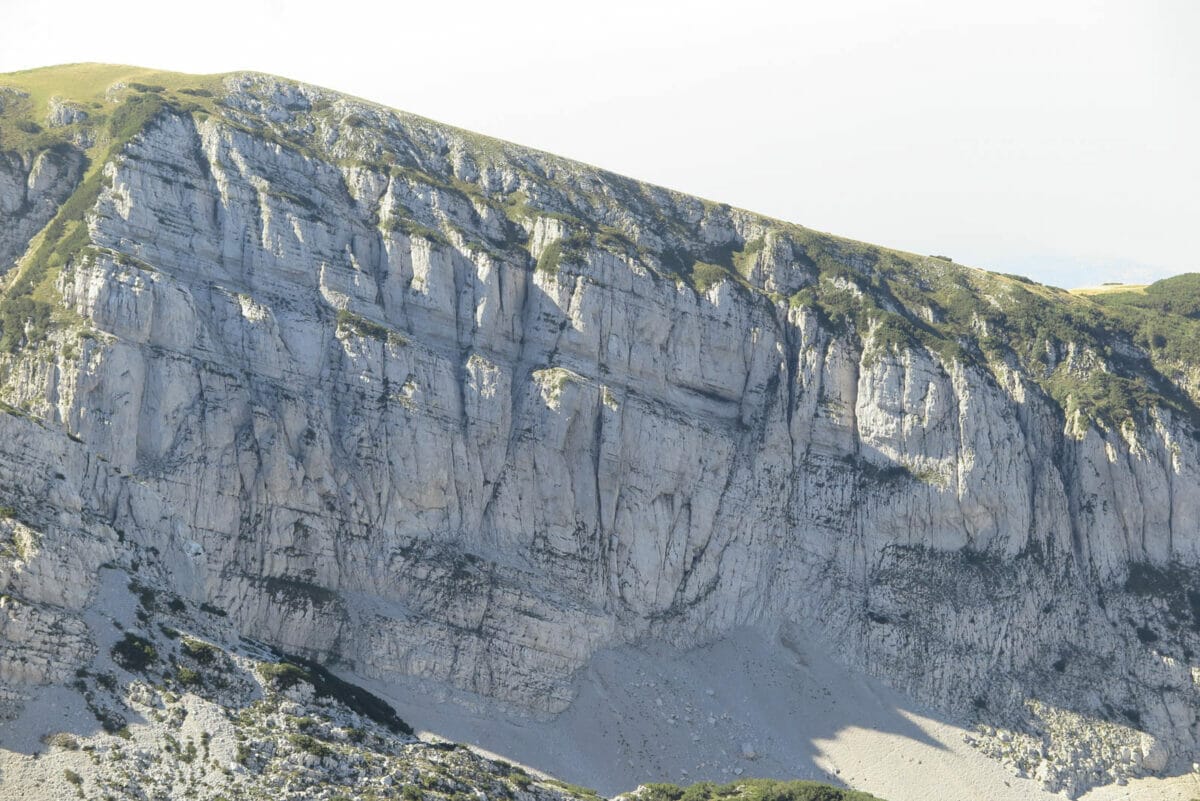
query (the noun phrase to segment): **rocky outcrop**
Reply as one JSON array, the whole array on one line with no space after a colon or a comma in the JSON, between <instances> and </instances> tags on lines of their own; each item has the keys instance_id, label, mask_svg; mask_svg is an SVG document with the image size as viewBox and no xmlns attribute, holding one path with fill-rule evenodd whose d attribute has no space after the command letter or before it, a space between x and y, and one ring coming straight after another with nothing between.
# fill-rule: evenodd
<instances>
[{"instance_id":1,"label":"rocky outcrop","mask_svg":"<svg viewBox=\"0 0 1200 801\"><path fill-rule=\"evenodd\" d=\"M12 152L0 153L0 218L4 223L0 228L0 272L7 272L23 253L34 235L44 227L73 190L82 176L85 159L76 148L62 147L31 155Z\"/></svg>"},{"instance_id":2,"label":"rocky outcrop","mask_svg":"<svg viewBox=\"0 0 1200 801\"><path fill-rule=\"evenodd\" d=\"M843 658L925 701L1048 745L1016 766L1069 790L1192 761L1199 704L1192 665L1200 647L1198 444L1185 402L1154 405L1118 423L1089 419L1056 399L1017 351L946 350L920 340L889 340L889 321L912 305L892 292L875 323L839 321L804 293L821 290L864 303L880 291L882 252L824 238L819 258L807 231L289 82L242 74L228 79L222 104L204 113L166 105L103 169L104 181L86 217L87 243L54 278L63 320L6 358L2 394L14 412L0 417L0 480L22 538L41 538L4 564L0 680L10 688L62 679L91 653L83 618L98 566L107 562L224 612L248 636L372 677L419 675L547 713L570 704L570 678L599 647L651 638L694 644L740 625L803 621L826 636ZM79 162L45 153L0 161L1 256L28 241L79 176ZM1043 709L1110 722L1094 773L1084 772ZM986 280L965 269L918 259L912 269L937 286ZM996 277L994 306L1022 288Z\"/></svg>"}]
</instances>

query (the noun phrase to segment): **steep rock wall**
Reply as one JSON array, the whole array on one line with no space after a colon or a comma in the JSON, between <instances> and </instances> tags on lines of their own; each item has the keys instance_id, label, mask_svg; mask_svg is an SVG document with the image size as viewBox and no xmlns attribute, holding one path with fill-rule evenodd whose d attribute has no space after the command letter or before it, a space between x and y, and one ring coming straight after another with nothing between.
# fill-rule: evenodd
<instances>
[{"instance_id":1,"label":"steep rock wall","mask_svg":"<svg viewBox=\"0 0 1200 801\"><path fill-rule=\"evenodd\" d=\"M764 220L528 151L502 157L455 130L335 99L371 125L303 121L326 96L309 88L244 76L232 79L223 117L164 111L104 169L106 183L87 220L90 244L56 279L63 305L81 322L6 358L3 395L18 414L0 415L0 477L15 510L10 541L28 527L42 544L0 564L5 594L0 679L18 701L22 683L63 681L88 654L88 634L78 619L97 565L112 560L226 612L247 635L375 677L416 674L549 713L570 703L570 678L599 647L651 637L692 644L742 625L801 621L834 644L842 658L950 711L1036 732L1039 719L1028 702L1115 721L1133 738L1144 729L1189 763L1200 704L1192 672L1200 618L1186 593L1199 560L1200 448L1185 415L1160 406L1119 427L1072 419L1013 358L983 364L915 346L883 347L881 332L846 329L787 297L822 280L817 266ZM706 287L664 276L673 253L711 254L739 246L745 270ZM565 187L593 200L596 224L629 232L645 250L573 242L579 207L555 200ZM264 134L297 128L322 146L314 153ZM513 215L479 193L529 201ZM21 210L19 226L38 228L45 220ZM867 275L872 267L846 255L846 266Z\"/></svg>"}]
</instances>

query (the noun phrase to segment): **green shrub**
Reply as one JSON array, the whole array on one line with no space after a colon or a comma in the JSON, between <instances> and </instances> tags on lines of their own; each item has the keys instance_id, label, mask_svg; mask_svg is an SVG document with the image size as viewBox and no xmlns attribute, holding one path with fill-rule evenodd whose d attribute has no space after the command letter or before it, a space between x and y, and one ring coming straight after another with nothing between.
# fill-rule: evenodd
<instances>
[{"instance_id":1,"label":"green shrub","mask_svg":"<svg viewBox=\"0 0 1200 801\"><path fill-rule=\"evenodd\" d=\"M64 769L64 778L71 784L77 787L80 787L84 781L81 775L69 769Z\"/></svg>"},{"instance_id":2,"label":"green shrub","mask_svg":"<svg viewBox=\"0 0 1200 801\"><path fill-rule=\"evenodd\" d=\"M192 637L185 636L181 642L181 650L185 655L201 664L208 665L214 663L220 656L222 650L215 646Z\"/></svg>"},{"instance_id":3,"label":"green shrub","mask_svg":"<svg viewBox=\"0 0 1200 801\"><path fill-rule=\"evenodd\" d=\"M345 309L340 309L337 314L337 327L348 329L361 337L370 338L383 342L388 340L389 331L386 327Z\"/></svg>"},{"instance_id":4,"label":"green shrub","mask_svg":"<svg viewBox=\"0 0 1200 801\"><path fill-rule=\"evenodd\" d=\"M59 732L47 736L43 739L47 745L69 751L77 751L80 747L78 740L74 735L66 732Z\"/></svg>"},{"instance_id":5,"label":"green shrub","mask_svg":"<svg viewBox=\"0 0 1200 801\"><path fill-rule=\"evenodd\" d=\"M728 271L719 265L703 262L696 262L692 268L692 283L698 292L705 293L712 287L731 277Z\"/></svg>"},{"instance_id":6,"label":"green shrub","mask_svg":"<svg viewBox=\"0 0 1200 801\"><path fill-rule=\"evenodd\" d=\"M555 241L545 246L536 263L536 271L552 276L558 274L562 257L562 246L559 241Z\"/></svg>"},{"instance_id":7,"label":"green shrub","mask_svg":"<svg viewBox=\"0 0 1200 801\"><path fill-rule=\"evenodd\" d=\"M156 591L135 580L129 583L128 588L132 593L138 596L140 606L147 611L152 611L156 608L157 595Z\"/></svg>"},{"instance_id":8,"label":"green shrub","mask_svg":"<svg viewBox=\"0 0 1200 801\"><path fill-rule=\"evenodd\" d=\"M333 750L326 744L308 735L296 733L289 733L286 738L291 745L298 749L322 758L334 754Z\"/></svg>"},{"instance_id":9,"label":"green shrub","mask_svg":"<svg viewBox=\"0 0 1200 801\"><path fill-rule=\"evenodd\" d=\"M299 731L307 733L311 730L316 729L319 725L316 719L307 716L294 719L294 724Z\"/></svg>"},{"instance_id":10,"label":"green shrub","mask_svg":"<svg viewBox=\"0 0 1200 801\"><path fill-rule=\"evenodd\" d=\"M312 677L304 670L296 665L285 662L279 663L261 663L257 666L257 670L264 680L278 689L285 690L290 688L301 682L313 683Z\"/></svg>"},{"instance_id":11,"label":"green shrub","mask_svg":"<svg viewBox=\"0 0 1200 801\"><path fill-rule=\"evenodd\" d=\"M579 798L594 799L599 799L599 794L594 789L579 785L569 783L556 779L549 779L548 783L556 786Z\"/></svg>"},{"instance_id":12,"label":"green shrub","mask_svg":"<svg viewBox=\"0 0 1200 801\"><path fill-rule=\"evenodd\" d=\"M206 602L200 604L200 610L208 614L222 618L227 617L228 613L224 610L216 606Z\"/></svg>"},{"instance_id":13,"label":"green shrub","mask_svg":"<svg viewBox=\"0 0 1200 801\"><path fill-rule=\"evenodd\" d=\"M158 657L156 650L150 641L134 634L127 632L121 640L112 647L111 654L113 659L122 667L132 672L142 672L157 661Z\"/></svg>"},{"instance_id":14,"label":"green shrub","mask_svg":"<svg viewBox=\"0 0 1200 801\"><path fill-rule=\"evenodd\" d=\"M877 797L858 791L839 788L813 781L782 781L763 779L749 779L722 785L704 781L687 787L663 783L646 785L638 795L639 801L880 801Z\"/></svg>"},{"instance_id":15,"label":"green shrub","mask_svg":"<svg viewBox=\"0 0 1200 801\"><path fill-rule=\"evenodd\" d=\"M176 678L180 684L186 687L197 687L203 685L203 679L200 673L194 670L184 666L176 666Z\"/></svg>"},{"instance_id":16,"label":"green shrub","mask_svg":"<svg viewBox=\"0 0 1200 801\"><path fill-rule=\"evenodd\" d=\"M3 301L0 305L0 349L10 353L15 352L23 343L39 341L44 336L50 325L52 309L51 304L26 296L20 296Z\"/></svg>"},{"instance_id":17,"label":"green shrub","mask_svg":"<svg viewBox=\"0 0 1200 801\"><path fill-rule=\"evenodd\" d=\"M392 230L401 231L411 239L415 237L424 239L432 243L448 246L451 242L440 230L427 226L405 217L394 218L390 221Z\"/></svg>"}]
</instances>

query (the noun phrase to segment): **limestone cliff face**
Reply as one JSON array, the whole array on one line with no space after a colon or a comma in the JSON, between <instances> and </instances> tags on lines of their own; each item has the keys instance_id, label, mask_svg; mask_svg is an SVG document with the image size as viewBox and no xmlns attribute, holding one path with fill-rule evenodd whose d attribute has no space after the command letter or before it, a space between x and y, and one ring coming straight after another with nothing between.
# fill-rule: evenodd
<instances>
[{"instance_id":1,"label":"limestone cliff face","mask_svg":"<svg viewBox=\"0 0 1200 801\"><path fill-rule=\"evenodd\" d=\"M1018 348L947 347L888 335L895 318L935 331L947 312L880 289L889 254L285 81L241 74L226 79L220 104L201 112L166 103L106 162L86 217L86 242L52 273L53 322L3 358L0 457L8 556L0 559L0 686L14 704L30 684L65 681L95 648L83 617L99 565L112 564L224 611L245 634L369 677L416 674L549 713L570 704L570 678L599 647L651 637L692 644L741 625L799 621L834 643L842 658L939 707L1035 735L1055 709L1111 722L1092 765L1066 734L1035 759L1076 771L1055 780L1083 787L1171 756L1190 765L1196 742L1200 598L1190 577L1200 562L1200 451L1185 390L1153 372L1157 401L1108 422L1058 398ZM0 157L0 259L10 264L79 181L82 160L66 152ZM1037 342L1048 370L1129 375L1151 360L1118 331L1105 350L1065 338ZM917 284L966 286L982 307L1010 304L1024 285L931 259L905 257ZM852 305L878 297L879 315L831 315L833 292ZM979 337L1004 337L977 314ZM1038 303L1083 303L1043 292Z\"/></svg>"},{"instance_id":2,"label":"limestone cliff face","mask_svg":"<svg viewBox=\"0 0 1200 801\"><path fill-rule=\"evenodd\" d=\"M47 224L78 183L82 172L82 163L78 153L70 150L45 150L33 155L11 152L0 154L0 218L5 222L0 231L0 270L9 271L27 247L31 238Z\"/></svg>"}]
</instances>

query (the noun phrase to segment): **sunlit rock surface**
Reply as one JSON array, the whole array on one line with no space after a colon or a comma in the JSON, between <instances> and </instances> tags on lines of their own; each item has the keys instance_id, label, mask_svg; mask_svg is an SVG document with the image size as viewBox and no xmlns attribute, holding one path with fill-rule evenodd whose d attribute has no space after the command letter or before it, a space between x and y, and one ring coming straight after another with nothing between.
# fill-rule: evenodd
<instances>
[{"instance_id":1,"label":"sunlit rock surface","mask_svg":"<svg viewBox=\"0 0 1200 801\"><path fill-rule=\"evenodd\" d=\"M101 187L86 213L86 244L53 274L55 325L3 356L0 426L0 542L0 700L13 715L37 685L66 682L97 653L85 616L103 564L222 611L242 634L370 679L415 676L547 714L572 703L572 678L598 650L651 639L694 647L741 626L801 623L830 644L836 657L963 721L981 723L980 747L1051 788L1074 791L1144 773L1189 769L1196 751L1200 536L1200 456L1184 380L1174 385L1179 405L1151 404L1123 421L1094 420L1055 399L1021 357L886 340L883 327L836 319L803 293L827 285L849 298L880 292L881 262L895 256L284 80L237 74L210 112L166 106L103 165ZM0 154L0 260L11 265L81 179L82 156L69 150ZM909 255L916 282L992 281L978 303L1001 305L1020 283ZM1046 341L1047 363L1100 371L1137 347L1125 337L1107 353ZM884 313L922 319L907 300L884 297Z\"/></svg>"}]
</instances>

